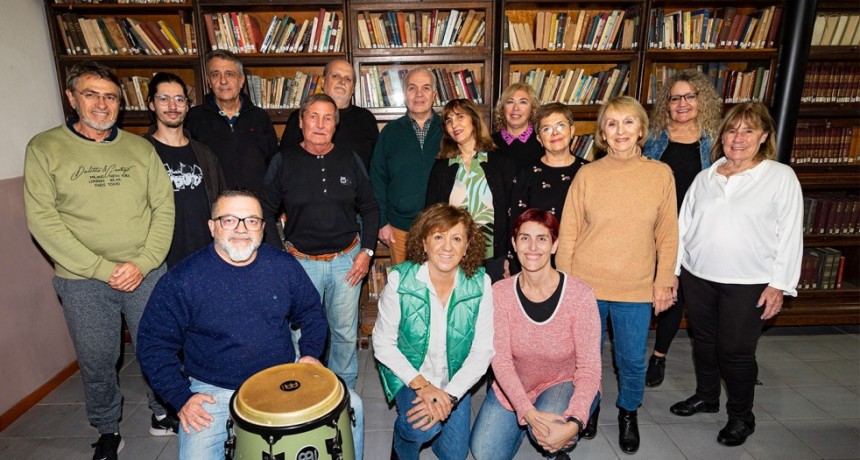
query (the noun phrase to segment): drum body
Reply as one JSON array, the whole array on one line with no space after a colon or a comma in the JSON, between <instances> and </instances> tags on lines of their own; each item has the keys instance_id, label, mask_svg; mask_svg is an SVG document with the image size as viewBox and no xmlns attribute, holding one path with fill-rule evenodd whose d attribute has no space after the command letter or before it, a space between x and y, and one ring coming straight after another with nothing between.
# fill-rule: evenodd
<instances>
[{"instance_id":1,"label":"drum body","mask_svg":"<svg viewBox=\"0 0 860 460\"><path fill-rule=\"evenodd\" d=\"M230 401L230 411L232 419L228 424L227 458L262 460L319 460L323 459L354 460L355 456L351 425L353 415L349 399L349 394L343 381L329 370L321 366L297 363L277 366L262 371L252 376L237 389Z\"/></svg>"}]
</instances>

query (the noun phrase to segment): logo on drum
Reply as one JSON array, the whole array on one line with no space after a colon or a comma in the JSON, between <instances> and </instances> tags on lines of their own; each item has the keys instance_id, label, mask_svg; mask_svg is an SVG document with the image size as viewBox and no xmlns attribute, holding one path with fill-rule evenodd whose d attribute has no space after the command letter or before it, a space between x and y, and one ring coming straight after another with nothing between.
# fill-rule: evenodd
<instances>
[{"instance_id":1,"label":"logo on drum","mask_svg":"<svg viewBox=\"0 0 860 460\"><path fill-rule=\"evenodd\" d=\"M301 384L299 381L293 380L289 380L284 382L280 385L280 389L283 391L288 392L294 391L300 388Z\"/></svg>"},{"instance_id":2,"label":"logo on drum","mask_svg":"<svg viewBox=\"0 0 860 460\"><path fill-rule=\"evenodd\" d=\"M296 460L319 460L319 452L316 447L311 445L312 446L307 446L298 451L296 456Z\"/></svg>"}]
</instances>

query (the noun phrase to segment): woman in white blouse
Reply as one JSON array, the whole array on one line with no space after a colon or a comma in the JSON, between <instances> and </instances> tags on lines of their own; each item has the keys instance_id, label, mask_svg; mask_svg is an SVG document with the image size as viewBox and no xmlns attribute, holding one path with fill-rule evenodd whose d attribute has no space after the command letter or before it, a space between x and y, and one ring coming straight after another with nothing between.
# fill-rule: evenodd
<instances>
[{"instance_id":1,"label":"woman in white blouse","mask_svg":"<svg viewBox=\"0 0 860 460\"><path fill-rule=\"evenodd\" d=\"M720 378L726 383L728 422L718 435L717 442L727 446L740 446L755 430L755 418L752 412L757 374L756 347L765 322L780 313L784 295L796 296L802 257L802 197L800 185L791 168L775 161L774 121L761 102L738 104L728 111L721 124L718 138L712 150L715 161L712 166L698 174L686 195L679 216L680 242L677 271L687 305L693 337L697 388L693 396L672 406L670 411L679 416L688 416L701 412L719 412Z\"/></svg>"},{"instance_id":2,"label":"woman in white blouse","mask_svg":"<svg viewBox=\"0 0 860 460\"><path fill-rule=\"evenodd\" d=\"M398 413L394 428L393 458L417 460L422 445L429 442L438 459L463 460L468 455L471 414L469 390L485 373L493 357L493 304L490 278L484 272L484 237L467 211L447 204L435 204L419 214L407 237L407 261L393 268L379 302L379 311L373 334L373 345L387 399L395 402Z\"/></svg>"}]
</instances>

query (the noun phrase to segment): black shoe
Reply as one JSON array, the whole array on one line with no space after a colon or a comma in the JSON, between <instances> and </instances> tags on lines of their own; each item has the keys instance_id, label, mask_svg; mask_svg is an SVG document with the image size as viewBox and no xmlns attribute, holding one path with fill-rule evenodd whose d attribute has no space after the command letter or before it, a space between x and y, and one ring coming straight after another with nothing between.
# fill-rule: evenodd
<instances>
[{"instance_id":1,"label":"black shoe","mask_svg":"<svg viewBox=\"0 0 860 460\"><path fill-rule=\"evenodd\" d=\"M652 355L649 361L646 376L646 386L651 387L656 387L662 384L665 374L665 365L666 361L665 357L659 357Z\"/></svg>"},{"instance_id":2,"label":"black shoe","mask_svg":"<svg viewBox=\"0 0 860 460\"><path fill-rule=\"evenodd\" d=\"M637 411L627 411L623 409L619 409L618 421L619 425L619 446L624 453L633 454L639 450L640 443L640 439L638 427L638 416Z\"/></svg>"},{"instance_id":3,"label":"black shoe","mask_svg":"<svg viewBox=\"0 0 860 460\"><path fill-rule=\"evenodd\" d=\"M600 410L600 406L598 405L580 434L580 438L590 440L595 438L597 430L598 425L598 421Z\"/></svg>"},{"instance_id":4,"label":"black shoe","mask_svg":"<svg viewBox=\"0 0 860 460\"><path fill-rule=\"evenodd\" d=\"M725 426L719 433L717 439L719 443L729 447L740 446L746 441L747 437L754 433L755 427L755 423L747 423L738 419L730 419Z\"/></svg>"},{"instance_id":5,"label":"black shoe","mask_svg":"<svg viewBox=\"0 0 860 460\"><path fill-rule=\"evenodd\" d=\"M149 432L152 436L174 436L178 434L179 424L179 419L175 416L171 414L167 414L163 419L159 420L156 418L155 414L152 414L151 419L151 424Z\"/></svg>"},{"instance_id":6,"label":"black shoe","mask_svg":"<svg viewBox=\"0 0 860 460\"><path fill-rule=\"evenodd\" d=\"M555 457L553 458L556 460L570 460L570 455L569 457L568 453L562 451L558 451Z\"/></svg>"},{"instance_id":7,"label":"black shoe","mask_svg":"<svg viewBox=\"0 0 860 460\"><path fill-rule=\"evenodd\" d=\"M106 434L101 434L97 442L92 445L95 449L93 460L117 460L118 456L118 452L122 450L124 446L124 441L119 433L104 433Z\"/></svg>"},{"instance_id":8,"label":"black shoe","mask_svg":"<svg viewBox=\"0 0 860 460\"><path fill-rule=\"evenodd\" d=\"M690 416L700 412L711 413L719 412L719 403L707 403L696 395L693 396L684 401L679 402L671 406L670 410L673 414L681 416Z\"/></svg>"}]
</instances>

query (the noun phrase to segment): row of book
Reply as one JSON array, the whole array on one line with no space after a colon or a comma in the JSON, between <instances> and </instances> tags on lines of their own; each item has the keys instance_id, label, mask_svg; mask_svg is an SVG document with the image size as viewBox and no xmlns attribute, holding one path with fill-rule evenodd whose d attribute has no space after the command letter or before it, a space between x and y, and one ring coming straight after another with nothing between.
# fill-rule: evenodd
<instances>
[{"instance_id":1,"label":"row of book","mask_svg":"<svg viewBox=\"0 0 860 460\"><path fill-rule=\"evenodd\" d=\"M797 290L828 290L839 289L842 287L842 283L846 259L839 250L832 248L827 247L823 248L811 248L805 249L802 257L801 274L798 284Z\"/></svg>"},{"instance_id":2,"label":"row of book","mask_svg":"<svg viewBox=\"0 0 860 460\"><path fill-rule=\"evenodd\" d=\"M343 44L344 24L340 13L327 11L321 7L318 16L300 21L285 14L281 17L274 15L264 35L258 19L252 14L240 12L207 13L203 15L211 50L223 49L238 53L317 53L340 52Z\"/></svg>"},{"instance_id":3,"label":"row of book","mask_svg":"<svg viewBox=\"0 0 860 460\"><path fill-rule=\"evenodd\" d=\"M832 192L811 194L804 197L803 231L805 235L821 236L836 235L852 235L860 233L860 201L856 195L849 195L845 193Z\"/></svg>"},{"instance_id":4,"label":"row of book","mask_svg":"<svg viewBox=\"0 0 860 460\"><path fill-rule=\"evenodd\" d=\"M313 74L297 71L292 78L281 76L266 78L251 74L247 76L247 88L252 102L259 107L266 109L275 109L296 108L300 107L302 101L308 96L322 91L322 73Z\"/></svg>"},{"instance_id":5,"label":"row of book","mask_svg":"<svg viewBox=\"0 0 860 460\"><path fill-rule=\"evenodd\" d=\"M361 94L364 102L363 107L405 107L405 86L403 82L407 69L393 69L381 70L376 66L370 66L362 69L361 78ZM435 75L437 95L433 105L440 106L454 99L468 99L480 104L484 103L479 88L481 83L472 69L455 70L440 68L427 68Z\"/></svg>"},{"instance_id":6,"label":"row of book","mask_svg":"<svg viewBox=\"0 0 860 460\"><path fill-rule=\"evenodd\" d=\"M434 9L430 11L415 11L411 12L391 11L372 14L366 11L357 15L359 48L445 47L459 46L466 47L474 47L484 43L486 28L486 17L483 11L469 10L465 12L454 9L447 12Z\"/></svg>"},{"instance_id":7,"label":"row of book","mask_svg":"<svg viewBox=\"0 0 860 460\"><path fill-rule=\"evenodd\" d=\"M782 11L781 7L772 6L746 14L741 13L734 7L711 9L681 10L667 13L663 8L652 8L648 40L650 48L655 49L754 49L773 48L776 43Z\"/></svg>"},{"instance_id":8,"label":"row of book","mask_svg":"<svg viewBox=\"0 0 860 460\"><path fill-rule=\"evenodd\" d=\"M770 69L763 66L755 67L751 65L744 70L736 70L729 68L727 62L708 62L694 67L701 72L711 80L721 100L725 103L736 103L765 100L771 75ZM655 98L664 81L684 69L680 69L655 63L649 77L647 103L654 103Z\"/></svg>"},{"instance_id":9,"label":"row of book","mask_svg":"<svg viewBox=\"0 0 860 460\"><path fill-rule=\"evenodd\" d=\"M860 162L860 126L852 127L814 126L798 126L795 133L790 162L797 165L812 164L854 164Z\"/></svg>"},{"instance_id":10,"label":"row of book","mask_svg":"<svg viewBox=\"0 0 860 460\"><path fill-rule=\"evenodd\" d=\"M538 11L533 22L517 22L512 15L506 15L503 30L503 46L506 51L529 51L536 50L559 51L592 50L622 50L635 49L638 45L637 38L639 34L640 6L632 6L626 10L601 11L597 10L584 10L561 12Z\"/></svg>"},{"instance_id":11,"label":"row of book","mask_svg":"<svg viewBox=\"0 0 860 460\"><path fill-rule=\"evenodd\" d=\"M801 96L801 102L816 103L847 103L860 102L860 64L844 62L818 62L808 64L804 77L804 84Z\"/></svg>"},{"instance_id":12,"label":"row of book","mask_svg":"<svg viewBox=\"0 0 860 460\"><path fill-rule=\"evenodd\" d=\"M625 64L620 64L613 68L589 74L585 69L579 68L566 69L557 73L553 70L538 68L524 72L516 70L509 74L510 83L526 83L535 89L541 103L560 102L569 105L584 105L601 104L616 96L624 94L629 83L629 66Z\"/></svg>"},{"instance_id":13,"label":"row of book","mask_svg":"<svg viewBox=\"0 0 860 460\"><path fill-rule=\"evenodd\" d=\"M594 134L589 134L585 135L573 135L570 150L573 155L588 161L594 161L596 157L596 151L594 141Z\"/></svg>"},{"instance_id":14,"label":"row of book","mask_svg":"<svg viewBox=\"0 0 860 460\"><path fill-rule=\"evenodd\" d=\"M58 4L179 4L190 3L190 0L54 0L53 3Z\"/></svg>"},{"instance_id":15,"label":"row of book","mask_svg":"<svg viewBox=\"0 0 860 460\"><path fill-rule=\"evenodd\" d=\"M848 14L844 13L840 14L836 13L828 14L819 12L814 23L811 46L856 46L860 45L860 13Z\"/></svg>"},{"instance_id":16,"label":"row of book","mask_svg":"<svg viewBox=\"0 0 860 460\"><path fill-rule=\"evenodd\" d=\"M151 21L142 21L132 18L110 17L85 18L73 13L56 14L56 18L59 28L59 34L68 55L130 55L135 54L158 55L178 55L193 54L197 52L197 40L189 11L181 10L178 13L180 22L179 33L165 20Z\"/></svg>"}]
</instances>

